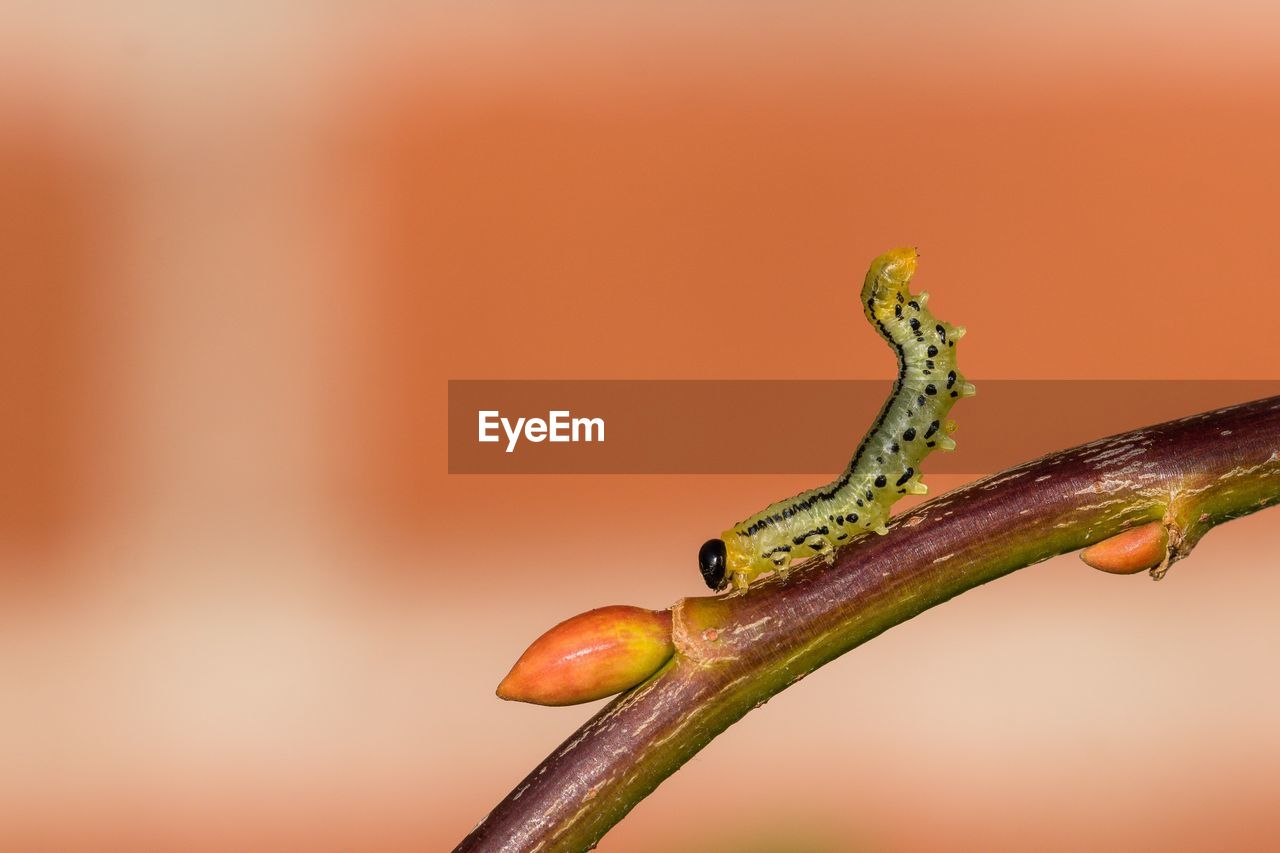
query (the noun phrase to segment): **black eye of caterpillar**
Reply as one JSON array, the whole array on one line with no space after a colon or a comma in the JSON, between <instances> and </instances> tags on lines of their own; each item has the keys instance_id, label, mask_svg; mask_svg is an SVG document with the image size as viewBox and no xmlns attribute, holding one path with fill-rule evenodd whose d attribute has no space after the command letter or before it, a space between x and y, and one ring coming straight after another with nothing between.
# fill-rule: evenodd
<instances>
[{"instance_id":1,"label":"black eye of caterpillar","mask_svg":"<svg viewBox=\"0 0 1280 853\"><path fill-rule=\"evenodd\" d=\"M702 576L708 587L713 590L717 590L722 586L725 579L726 567L726 547L724 541L718 538L709 540L702 545L698 554L699 568Z\"/></svg>"}]
</instances>

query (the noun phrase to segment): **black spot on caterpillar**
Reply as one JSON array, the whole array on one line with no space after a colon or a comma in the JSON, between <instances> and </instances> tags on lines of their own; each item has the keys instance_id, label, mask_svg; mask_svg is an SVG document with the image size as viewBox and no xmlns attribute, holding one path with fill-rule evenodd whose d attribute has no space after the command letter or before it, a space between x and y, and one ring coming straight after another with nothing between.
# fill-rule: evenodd
<instances>
[{"instance_id":1,"label":"black spot on caterpillar","mask_svg":"<svg viewBox=\"0 0 1280 853\"><path fill-rule=\"evenodd\" d=\"M844 472L834 482L773 504L702 545L698 566L711 589L746 588L754 577L766 571L786 572L791 565L830 551L837 541L874 531L884 535L891 505L904 494L926 494L919 472L920 463L933 449L953 450L955 442L939 432L951 432L955 424L942 422L957 397L972 396L974 388L955 367L955 343L965 331L940 322L927 310L928 294L911 295L907 287L917 265L917 250L908 248L891 251L873 261L860 292L864 314L898 357L898 375L892 391ZM945 375L948 394L939 394L937 384L928 378L936 371ZM833 536L827 522L834 519L842 531ZM928 336L918 330L932 327L934 335ZM925 441L916 441L918 431L923 433Z\"/></svg>"}]
</instances>

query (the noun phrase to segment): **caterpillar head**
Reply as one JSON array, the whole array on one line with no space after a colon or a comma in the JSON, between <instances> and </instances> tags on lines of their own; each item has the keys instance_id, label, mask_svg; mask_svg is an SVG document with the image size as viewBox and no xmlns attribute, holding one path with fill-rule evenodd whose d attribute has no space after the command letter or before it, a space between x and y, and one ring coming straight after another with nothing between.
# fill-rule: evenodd
<instances>
[{"instance_id":1,"label":"caterpillar head","mask_svg":"<svg viewBox=\"0 0 1280 853\"><path fill-rule=\"evenodd\" d=\"M890 300L885 298L886 291L907 294L907 286L916 269L918 258L918 251L912 247L894 249L878 257L872 262L865 279L861 299L865 308L873 298L882 309L892 307Z\"/></svg>"},{"instance_id":2,"label":"caterpillar head","mask_svg":"<svg viewBox=\"0 0 1280 853\"><path fill-rule=\"evenodd\" d=\"M713 590L719 590L725 586L727 575L727 551L724 541L718 537L707 541L701 546L698 556L699 568L702 576L708 587Z\"/></svg>"}]
</instances>

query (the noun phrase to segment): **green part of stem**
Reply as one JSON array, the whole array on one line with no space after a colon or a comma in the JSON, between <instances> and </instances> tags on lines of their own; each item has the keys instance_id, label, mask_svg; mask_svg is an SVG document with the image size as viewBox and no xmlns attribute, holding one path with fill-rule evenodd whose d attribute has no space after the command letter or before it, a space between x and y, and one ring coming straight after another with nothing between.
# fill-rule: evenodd
<instances>
[{"instance_id":1,"label":"green part of stem","mask_svg":"<svg viewBox=\"0 0 1280 853\"><path fill-rule=\"evenodd\" d=\"M607 705L528 775L458 846L459 851L587 850L659 784L731 724L807 674L889 628L967 590L1022 568L1103 540L1137 524L1161 520L1169 530L1169 553L1152 575L1158 577L1215 525L1280 501L1280 396L1129 432L1044 457L949 492L893 519L889 535L864 538L836 553L833 564L812 563L781 577L756 582L745 595L683 599L673 607L674 657L650 679Z\"/></svg>"}]
</instances>

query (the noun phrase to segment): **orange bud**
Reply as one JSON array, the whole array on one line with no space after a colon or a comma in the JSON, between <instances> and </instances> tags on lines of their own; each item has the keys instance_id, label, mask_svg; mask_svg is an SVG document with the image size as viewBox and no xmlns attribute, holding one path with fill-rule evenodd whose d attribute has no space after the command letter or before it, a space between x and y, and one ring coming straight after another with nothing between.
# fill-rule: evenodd
<instances>
[{"instance_id":1,"label":"orange bud","mask_svg":"<svg viewBox=\"0 0 1280 853\"><path fill-rule=\"evenodd\" d=\"M1153 522L1123 532L1087 548L1081 554L1081 559L1095 569L1116 574L1133 574L1159 565L1165 557L1168 544L1168 532L1162 522Z\"/></svg>"},{"instance_id":2,"label":"orange bud","mask_svg":"<svg viewBox=\"0 0 1280 853\"><path fill-rule=\"evenodd\" d=\"M595 609L573 617L550 629L529 646L497 688L497 694L501 699L557 706L588 702L615 694L641 683L659 669L674 653L671 612L653 611L631 606L615 605Z\"/></svg>"}]
</instances>

